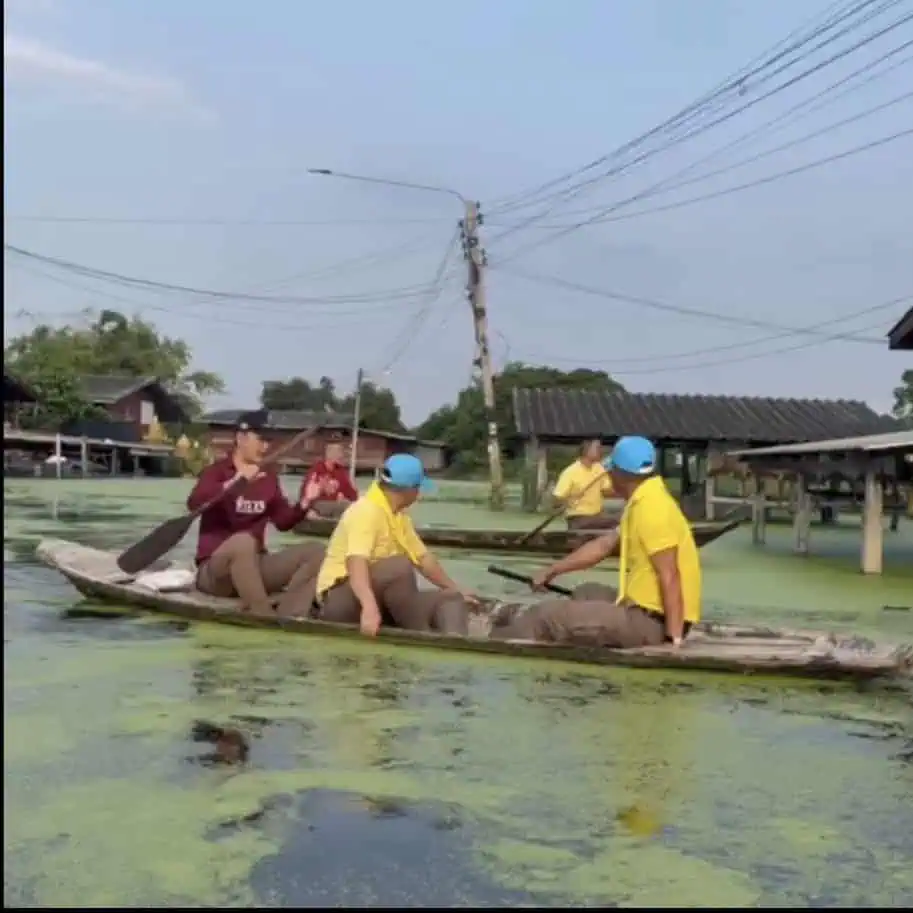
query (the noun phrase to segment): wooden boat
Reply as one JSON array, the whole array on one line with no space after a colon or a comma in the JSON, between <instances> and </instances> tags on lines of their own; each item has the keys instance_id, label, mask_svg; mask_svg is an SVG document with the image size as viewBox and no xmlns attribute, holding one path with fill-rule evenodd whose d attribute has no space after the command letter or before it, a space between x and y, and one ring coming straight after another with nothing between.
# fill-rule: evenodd
<instances>
[{"instance_id":1,"label":"wooden boat","mask_svg":"<svg viewBox=\"0 0 913 913\"><path fill-rule=\"evenodd\" d=\"M881 676L908 675L913 667L913 647L879 647L870 641L804 632L775 631L762 628L708 623L697 625L683 646L644 648L626 650L489 639L490 615L501 603L489 599L481 613L474 616L468 638L383 628L379 636L385 641L405 645L558 660L590 664L732 672L759 672L823 678L869 679ZM151 587L151 577L162 578L161 570L173 570L192 580L190 569L165 563L154 572L129 577L117 568L116 554L57 539L47 539L38 544L37 555L43 563L61 572L84 596L197 621L268 628L301 634L362 637L356 626L327 623L315 620L257 616L240 612L237 600L211 597L198 592L186 583L176 591Z\"/></svg>"},{"instance_id":2,"label":"wooden boat","mask_svg":"<svg viewBox=\"0 0 913 913\"><path fill-rule=\"evenodd\" d=\"M444 549L466 549L484 552L511 552L556 555L567 554L599 533L592 531L547 530L526 541L527 532L521 530L452 529L432 527L417 530L422 539L429 547ZM739 517L713 521L692 521L692 528L698 548L706 546L739 526L743 518ZM335 527L336 519L306 520L295 528L296 533L319 538L329 538Z\"/></svg>"}]
</instances>

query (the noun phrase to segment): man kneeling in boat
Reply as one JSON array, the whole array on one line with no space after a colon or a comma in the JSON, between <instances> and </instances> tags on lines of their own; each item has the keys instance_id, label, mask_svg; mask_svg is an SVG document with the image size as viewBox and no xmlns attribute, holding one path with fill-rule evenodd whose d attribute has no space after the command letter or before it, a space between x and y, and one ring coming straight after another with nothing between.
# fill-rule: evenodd
<instances>
[{"instance_id":1,"label":"man kneeling in boat","mask_svg":"<svg viewBox=\"0 0 913 913\"><path fill-rule=\"evenodd\" d=\"M558 576L591 568L620 548L619 590L595 583L578 586L570 600L550 600L518 612L495 626L489 636L500 639L520 639L621 648L668 645L679 646L700 616L701 578L699 554L688 522L660 476L655 474L656 452L651 442L641 437L621 437L606 463L615 492L626 501L619 529L588 542L537 576L534 584L540 588Z\"/></svg>"},{"instance_id":2,"label":"man kneeling in boat","mask_svg":"<svg viewBox=\"0 0 913 913\"><path fill-rule=\"evenodd\" d=\"M241 414L235 429L234 449L228 457L214 462L202 472L187 501L188 510L195 510L241 478L237 492L229 493L201 516L196 561L197 569L196 586L201 592L220 597L239 597L245 609L256 614L273 614L271 595L285 590L277 608L278 614L291 614L297 601L297 593L313 583L325 551L320 543L308 542L270 553L266 552L265 533L269 521L280 531L290 530L300 523L320 491L315 483L304 494L299 504L291 505L283 494L276 472L259 468L268 446L261 435L268 417L261 411Z\"/></svg>"},{"instance_id":3,"label":"man kneeling in boat","mask_svg":"<svg viewBox=\"0 0 913 913\"><path fill-rule=\"evenodd\" d=\"M595 439L582 442L578 459L563 470L556 483L553 493L554 500L565 505L566 522L569 530L612 529L616 524L617 518L604 512L603 499L612 494L613 489L609 475L602 464L602 443Z\"/></svg>"},{"instance_id":4,"label":"man kneeling in boat","mask_svg":"<svg viewBox=\"0 0 913 913\"><path fill-rule=\"evenodd\" d=\"M468 634L469 607L475 598L459 588L428 550L417 534L407 511L422 491L430 487L421 462L410 454L397 454L386 460L378 481L342 515L328 543L326 556L318 574L313 616L327 622L360 624L363 634L375 635L383 622L403 629L426 631L433 630L452 635ZM419 591L416 580L416 570L438 589Z\"/></svg>"},{"instance_id":5,"label":"man kneeling in boat","mask_svg":"<svg viewBox=\"0 0 913 913\"><path fill-rule=\"evenodd\" d=\"M351 503L358 500L359 494L344 463L345 449L341 442L333 441L326 445L323 460L319 461L310 469L302 483L299 497L304 498L309 485L315 482L319 485L320 492L317 500L308 514L308 518L327 518L338 519Z\"/></svg>"}]
</instances>

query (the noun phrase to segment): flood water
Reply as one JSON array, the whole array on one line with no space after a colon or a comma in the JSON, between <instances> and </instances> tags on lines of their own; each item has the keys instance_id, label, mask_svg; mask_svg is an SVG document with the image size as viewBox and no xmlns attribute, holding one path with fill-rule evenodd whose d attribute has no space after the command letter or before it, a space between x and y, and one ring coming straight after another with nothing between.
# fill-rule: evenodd
<instances>
[{"instance_id":1,"label":"flood water","mask_svg":"<svg viewBox=\"0 0 913 913\"><path fill-rule=\"evenodd\" d=\"M913 693L910 689L633 670L596 670L563 664L446 654L380 645L187 624L85 602L66 582L34 561L34 546L45 535L119 549L179 509L190 483L179 481L26 481L4 485L4 904L31 906L759 906L763 905L897 907L913 904ZM812 532L813 558L791 556L789 530L774 530L764 551L752 550L744 529L704 550L708 616L802 627L842 628L897 641L913 641L913 612L882 608L913 605L913 522L886 536L890 574L873 581L856 573L857 531ZM469 502L480 493L469 486L450 486L418 508L421 523L528 528L535 520L517 513L496 520ZM518 594L517 587L484 573L491 556L443 555L456 579L485 592ZM237 728L251 743L247 763L223 763L206 732L216 727ZM192 535L176 554L190 558ZM510 566L532 568L534 561L511 559Z\"/></svg>"}]
</instances>

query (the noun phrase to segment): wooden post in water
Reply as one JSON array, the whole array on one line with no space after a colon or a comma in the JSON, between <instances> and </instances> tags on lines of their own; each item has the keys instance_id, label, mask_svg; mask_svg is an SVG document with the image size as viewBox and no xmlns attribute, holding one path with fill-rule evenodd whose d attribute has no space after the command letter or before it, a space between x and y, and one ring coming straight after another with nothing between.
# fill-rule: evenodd
<instances>
[{"instance_id":1,"label":"wooden post in water","mask_svg":"<svg viewBox=\"0 0 913 913\"><path fill-rule=\"evenodd\" d=\"M55 436L55 469L57 480L61 479L62 475L62 443L61 434L58 432Z\"/></svg>"},{"instance_id":2,"label":"wooden post in water","mask_svg":"<svg viewBox=\"0 0 913 913\"><path fill-rule=\"evenodd\" d=\"M81 472L82 478L84 479L88 477L88 472L89 450L87 437L83 435L80 441L80 450Z\"/></svg>"},{"instance_id":3,"label":"wooden post in water","mask_svg":"<svg viewBox=\"0 0 913 913\"><path fill-rule=\"evenodd\" d=\"M861 563L863 574L881 574L883 570L883 489L879 478L874 469L867 469L865 476L865 493L862 530L863 535Z\"/></svg>"},{"instance_id":4,"label":"wooden post in water","mask_svg":"<svg viewBox=\"0 0 913 913\"><path fill-rule=\"evenodd\" d=\"M766 544L767 513L766 502L766 496L763 478L759 472L754 474L755 489L752 499L752 542L756 545Z\"/></svg>"},{"instance_id":5,"label":"wooden post in water","mask_svg":"<svg viewBox=\"0 0 913 913\"><path fill-rule=\"evenodd\" d=\"M807 482L804 476L800 474L796 480L796 510L794 520L795 546L797 553L808 556L809 550L811 519L811 497L807 489Z\"/></svg>"}]
</instances>

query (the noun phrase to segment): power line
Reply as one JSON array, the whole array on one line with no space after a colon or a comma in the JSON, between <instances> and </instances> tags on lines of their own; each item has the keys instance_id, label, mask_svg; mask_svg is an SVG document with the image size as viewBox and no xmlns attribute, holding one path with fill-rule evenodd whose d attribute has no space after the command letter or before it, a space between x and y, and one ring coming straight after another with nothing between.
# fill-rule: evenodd
<instances>
[{"instance_id":1,"label":"power line","mask_svg":"<svg viewBox=\"0 0 913 913\"><path fill-rule=\"evenodd\" d=\"M678 137L667 144L666 149L676 146L734 117L757 104L781 92L813 74L867 45L913 19L913 13L881 29L800 73L740 107L721 116L707 124L700 125L683 136ZM587 180L562 193L566 200L577 195L587 186L601 181L647 159L656 151L643 154L633 161L624 163L607 173ZM566 227L549 238L539 240L531 245L530 249L594 223L614 207L609 207L591 218ZM507 230L492 240L499 241L549 215L557 205L557 201L546 210L528 217L526 221ZM813 50L817 50L825 44L841 36L835 36ZM858 23L843 32L859 28ZM792 64L777 69L777 74ZM892 5L900 0L893 0Z\"/></svg>"},{"instance_id":2,"label":"power line","mask_svg":"<svg viewBox=\"0 0 913 913\"><path fill-rule=\"evenodd\" d=\"M273 328L298 331L338 327L346 321L338 320L332 323L308 323L278 324L272 321L264 322L262 307L254 308L230 301L218 303L219 310L218 314L200 312L189 309L188 304L206 304L198 300L183 301L172 306L167 306L127 297L77 281L71 276L64 277L32 265L10 264L22 271L72 290L87 293L93 297L99 297L144 310L200 321L210 324ZM357 318L361 323L375 315L386 314L396 306L392 304L384 307L369 309L364 308L341 310L335 307L330 313L317 311L315 315L337 318ZM260 319L252 322L225 317L224 308L233 309L243 314L260 314ZM270 308L266 314L301 314L301 308ZM56 312L47 312L48 318L63 316Z\"/></svg>"},{"instance_id":3,"label":"power line","mask_svg":"<svg viewBox=\"0 0 913 913\"><path fill-rule=\"evenodd\" d=\"M691 172L700 165L712 160L742 144L747 140L762 134L768 135L781 129L791 121L797 120L796 114L803 118L874 81L887 75L898 67L913 61L913 54L907 57L830 97L825 97L839 87L908 48L913 47L913 39L874 60L775 117L761 124L722 146L715 149L653 185L612 205L611 211L615 211L637 201L664 194L690 184L706 180L812 139L852 122L869 116L908 97L910 93L883 105L868 109L850 118L829 125L814 132L741 160L683 181L674 180ZM596 211L605 212L605 208L592 206L584 209L566 211L565 215L587 215ZM559 228L566 226L558 224L540 227Z\"/></svg>"},{"instance_id":4,"label":"power line","mask_svg":"<svg viewBox=\"0 0 913 913\"><path fill-rule=\"evenodd\" d=\"M391 298L403 298L420 297L428 292L428 286L415 286L383 290L374 293L357 295L325 295L317 297L291 296L268 296L249 293L225 291L166 283L90 267L5 244L5 250L18 256L80 275L129 287L156 291L180 293L218 300L237 300L275 304L280 303L317 305L322 304L384 302Z\"/></svg>"},{"instance_id":5,"label":"power line","mask_svg":"<svg viewBox=\"0 0 913 913\"><path fill-rule=\"evenodd\" d=\"M602 217L591 220L592 224L621 221L646 215L680 208L762 186L864 153L899 140L913 134L913 127L872 141L777 173L683 200L622 214Z\"/></svg>"},{"instance_id":6,"label":"power line","mask_svg":"<svg viewBox=\"0 0 913 913\"><path fill-rule=\"evenodd\" d=\"M610 300L625 302L655 310L714 321L731 325L764 329L798 335L811 335L834 340L841 340L882 345L884 340L869 338L848 334L819 333L811 329L804 329L751 318L744 318L733 315L673 304L639 296L634 296L596 288L560 278L510 269L499 268L500 272L536 283L544 283Z\"/></svg>"},{"instance_id":7,"label":"power line","mask_svg":"<svg viewBox=\"0 0 913 913\"><path fill-rule=\"evenodd\" d=\"M835 338L808 341L763 352L755 353L685 365L625 370L618 372L622 375L668 373L674 371L691 370L740 363L751 360L756 360L807 349L835 342L840 340ZM881 324L873 324L864 329L871 330L878 329Z\"/></svg>"},{"instance_id":8,"label":"power line","mask_svg":"<svg viewBox=\"0 0 913 913\"><path fill-rule=\"evenodd\" d=\"M611 363L613 370L620 366L686 358L700 357L738 349L748 348L781 339L792 337L853 320L875 312L894 308L908 300L911 296L905 295L824 321L745 341L674 353L662 353L634 358L612 358L610 362L581 361L580 359L567 359L537 352L531 354L557 364L594 365L602 366ZM832 334L821 342L852 341L870 341L874 344L884 345L883 340L858 338L830 338ZM689 365L683 365L682 369L687 369Z\"/></svg>"},{"instance_id":9,"label":"power line","mask_svg":"<svg viewBox=\"0 0 913 913\"><path fill-rule=\"evenodd\" d=\"M762 352L720 359L710 360L691 364L628 369L617 370L612 363L602 363L602 367L611 368L611 373L616 376L649 375L689 371L702 368L723 366L731 364L739 364L751 360L758 360L784 354L816 347L839 341L838 339L819 339L796 344ZM873 324L865 329L876 330L883 324ZM597 364L590 361L590 365Z\"/></svg>"},{"instance_id":10,"label":"power line","mask_svg":"<svg viewBox=\"0 0 913 913\"><path fill-rule=\"evenodd\" d=\"M426 298L419 306L415 314L411 316L392 344L392 353L386 358L382 373L390 371L394 366L400 360L419 334L433 307L440 298L443 291L447 268L453 254L457 248L457 242L460 236L460 232L458 228L450 238L431 285L431 290Z\"/></svg>"},{"instance_id":11,"label":"power line","mask_svg":"<svg viewBox=\"0 0 913 913\"><path fill-rule=\"evenodd\" d=\"M521 254L528 253L532 250L588 225L628 220L646 215L673 210L773 183L780 180L807 172L819 167L853 157L899 140L913 134L913 128L897 132L862 145L770 175L722 189L671 203L616 215L606 215L598 214L587 220L567 226L548 236L512 252L508 257L495 262L494 266L498 267L515 259ZM611 206L604 213L612 212Z\"/></svg>"},{"instance_id":12,"label":"power line","mask_svg":"<svg viewBox=\"0 0 913 913\"><path fill-rule=\"evenodd\" d=\"M134 225L172 227L306 227L352 226L356 225L379 226L440 223L452 221L451 217L400 218L303 220L222 218L122 217L65 215L5 214L4 219L11 222L55 224L106 225L115 226Z\"/></svg>"},{"instance_id":13,"label":"power line","mask_svg":"<svg viewBox=\"0 0 913 913\"><path fill-rule=\"evenodd\" d=\"M617 158L643 145L654 137L679 126L700 113L714 101L745 88L747 79L791 53L827 29L842 21L840 17L820 25L808 36L790 45L789 41L819 17L816 16L738 71L725 79L713 89L660 124L617 148L610 153L599 157L586 165L568 172L533 189L522 193L494 206L492 213L503 212L517 207L520 200L537 197L542 192L595 169L613 158ZM844 18L872 4L868 2L845 13ZM821 15L825 15L841 5L838 1L827 8Z\"/></svg>"}]
</instances>

